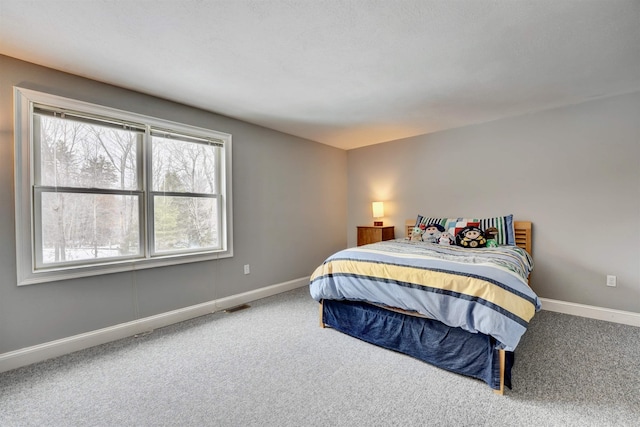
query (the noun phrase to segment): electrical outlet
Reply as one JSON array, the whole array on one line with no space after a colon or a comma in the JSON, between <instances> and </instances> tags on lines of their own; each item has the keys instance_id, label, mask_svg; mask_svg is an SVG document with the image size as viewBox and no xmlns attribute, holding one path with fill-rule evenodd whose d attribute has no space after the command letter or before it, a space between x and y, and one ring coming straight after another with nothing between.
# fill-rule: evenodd
<instances>
[{"instance_id":1,"label":"electrical outlet","mask_svg":"<svg viewBox=\"0 0 640 427\"><path fill-rule=\"evenodd\" d=\"M244 274L246 275L250 274L250 266L249 264L245 264L244 267Z\"/></svg>"},{"instance_id":2,"label":"electrical outlet","mask_svg":"<svg viewBox=\"0 0 640 427\"><path fill-rule=\"evenodd\" d=\"M610 287L616 287L617 285L617 279L615 275L607 275L606 281L606 285Z\"/></svg>"}]
</instances>

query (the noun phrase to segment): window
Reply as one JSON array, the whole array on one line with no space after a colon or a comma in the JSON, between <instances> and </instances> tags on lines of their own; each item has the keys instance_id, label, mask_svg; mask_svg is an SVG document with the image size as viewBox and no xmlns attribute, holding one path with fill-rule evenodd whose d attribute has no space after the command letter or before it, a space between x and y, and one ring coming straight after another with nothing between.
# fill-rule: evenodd
<instances>
[{"instance_id":1,"label":"window","mask_svg":"<svg viewBox=\"0 0 640 427\"><path fill-rule=\"evenodd\" d=\"M16 117L15 135L16 141L16 236L19 285L232 256L231 233L231 135L15 87Z\"/></svg>"}]
</instances>

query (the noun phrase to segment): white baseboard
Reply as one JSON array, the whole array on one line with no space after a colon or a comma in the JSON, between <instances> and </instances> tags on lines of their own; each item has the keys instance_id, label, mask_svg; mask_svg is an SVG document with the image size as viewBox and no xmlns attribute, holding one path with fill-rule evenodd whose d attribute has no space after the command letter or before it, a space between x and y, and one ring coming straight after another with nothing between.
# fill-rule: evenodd
<instances>
[{"instance_id":1,"label":"white baseboard","mask_svg":"<svg viewBox=\"0 0 640 427\"><path fill-rule=\"evenodd\" d=\"M550 311L573 315L611 322L640 327L640 313L631 312L586 305L549 299L544 298L540 298L542 305L542 309Z\"/></svg>"},{"instance_id":2,"label":"white baseboard","mask_svg":"<svg viewBox=\"0 0 640 427\"><path fill-rule=\"evenodd\" d=\"M288 291L304 286L309 285L310 276L305 277L269 286L240 294L234 295L216 300L216 311L218 311L234 307L253 301Z\"/></svg>"},{"instance_id":3,"label":"white baseboard","mask_svg":"<svg viewBox=\"0 0 640 427\"><path fill-rule=\"evenodd\" d=\"M304 286L308 285L310 277L304 277L286 282L180 309L113 326L53 341L5 353L0 355L0 373L59 356L116 340L147 332L176 323L237 306ZM541 298L542 305L545 310L640 327L640 313L629 312L549 299Z\"/></svg>"},{"instance_id":4,"label":"white baseboard","mask_svg":"<svg viewBox=\"0 0 640 427\"><path fill-rule=\"evenodd\" d=\"M244 304L253 301L308 285L310 277L304 277L251 291L156 315L133 321L65 338L9 352L0 355L0 373L59 356L116 340L147 332L176 323Z\"/></svg>"}]
</instances>

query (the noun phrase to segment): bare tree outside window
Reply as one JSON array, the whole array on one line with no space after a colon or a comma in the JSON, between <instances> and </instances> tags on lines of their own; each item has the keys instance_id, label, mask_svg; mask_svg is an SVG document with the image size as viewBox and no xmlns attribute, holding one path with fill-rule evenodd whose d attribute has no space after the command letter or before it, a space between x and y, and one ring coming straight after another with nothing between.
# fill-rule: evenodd
<instances>
[{"instance_id":1,"label":"bare tree outside window","mask_svg":"<svg viewBox=\"0 0 640 427\"><path fill-rule=\"evenodd\" d=\"M42 264L59 263L95 258L109 258L139 254L139 221L138 196L110 194L109 190L137 190L137 170L136 145L141 143L141 132L122 129L55 116L35 115L39 125L40 174L42 230Z\"/></svg>"},{"instance_id":2,"label":"bare tree outside window","mask_svg":"<svg viewBox=\"0 0 640 427\"><path fill-rule=\"evenodd\" d=\"M152 187L154 202L154 251L159 252L187 249L217 248L219 244L217 225L219 216L217 200L218 184L216 165L216 159L219 150L217 146L199 142L192 142L171 138L153 136L152 141L153 146L152 153L153 162L152 171L153 180Z\"/></svg>"}]
</instances>

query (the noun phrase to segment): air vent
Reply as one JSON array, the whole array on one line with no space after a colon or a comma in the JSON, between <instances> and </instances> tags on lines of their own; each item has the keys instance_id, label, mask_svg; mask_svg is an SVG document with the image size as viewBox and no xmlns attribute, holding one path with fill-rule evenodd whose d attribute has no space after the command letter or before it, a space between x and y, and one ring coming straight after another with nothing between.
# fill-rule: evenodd
<instances>
[{"instance_id":1,"label":"air vent","mask_svg":"<svg viewBox=\"0 0 640 427\"><path fill-rule=\"evenodd\" d=\"M250 305L246 304L242 304L234 307L229 308L224 310L225 313L233 313L242 310L250 308Z\"/></svg>"}]
</instances>

